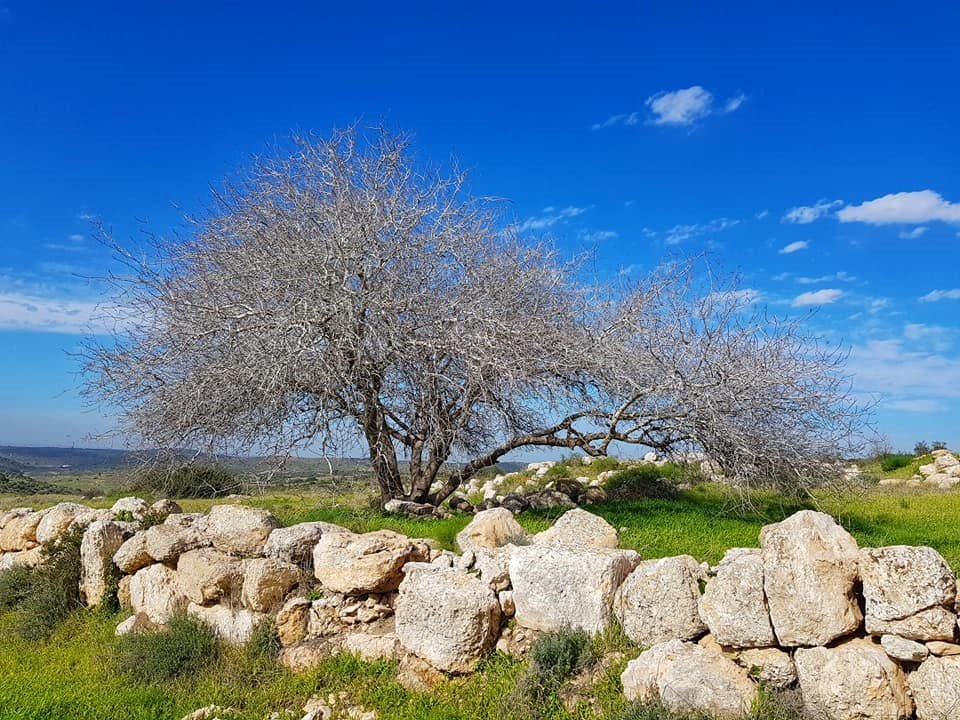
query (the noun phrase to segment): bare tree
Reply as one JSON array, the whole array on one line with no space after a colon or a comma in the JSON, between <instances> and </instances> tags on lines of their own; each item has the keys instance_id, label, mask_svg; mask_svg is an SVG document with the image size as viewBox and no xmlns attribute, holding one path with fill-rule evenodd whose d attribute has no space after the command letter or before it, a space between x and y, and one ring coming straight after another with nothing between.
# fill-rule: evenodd
<instances>
[{"instance_id":1,"label":"bare tree","mask_svg":"<svg viewBox=\"0 0 960 720\"><path fill-rule=\"evenodd\" d=\"M382 497L439 503L476 472L518 448L549 445L603 456L616 443L642 444L664 451L701 449L735 477L796 485L817 478L864 417L842 377L843 354L801 334L798 322L786 323L755 312L743 292L698 285L693 263L668 264L629 289L586 284L578 264L563 261L549 245L522 240L493 200L469 196L462 172L447 175L423 169L408 156L408 139L383 130L367 135L349 129L324 140L298 136L291 154L257 160L246 177L213 194L213 205L182 239L153 239L142 252L114 244L129 271L112 279L118 294L105 309L117 330L110 342L87 344L87 392L93 399L121 408L130 430L155 447L192 447L212 451L264 449L281 456L317 443L332 454L365 441Z\"/></svg>"}]
</instances>

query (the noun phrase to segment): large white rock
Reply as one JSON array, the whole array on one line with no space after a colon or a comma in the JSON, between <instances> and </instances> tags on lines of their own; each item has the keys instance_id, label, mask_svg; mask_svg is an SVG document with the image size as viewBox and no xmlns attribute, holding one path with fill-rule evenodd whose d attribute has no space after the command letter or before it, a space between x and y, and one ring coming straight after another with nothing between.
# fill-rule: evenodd
<instances>
[{"instance_id":1,"label":"large white rock","mask_svg":"<svg viewBox=\"0 0 960 720\"><path fill-rule=\"evenodd\" d=\"M29 550L0 553L0 572L18 567L26 567L30 568L38 566L41 562L43 557L42 549L39 546Z\"/></svg>"},{"instance_id":2,"label":"large white rock","mask_svg":"<svg viewBox=\"0 0 960 720\"><path fill-rule=\"evenodd\" d=\"M908 639L922 641L952 641L955 635L957 622L956 615L945 608L938 606L914 614L902 619L884 621L868 615L864 626L869 634L875 635L894 634Z\"/></svg>"},{"instance_id":3,"label":"large white rock","mask_svg":"<svg viewBox=\"0 0 960 720\"><path fill-rule=\"evenodd\" d=\"M485 548L478 548L474 551L467 551L474 553L474 560L473 569L478 572L480 578L496 591L504 590L510 587L510 561L513 550L519 546L509 544L498 548L489 549Z\"/></svg>"},{"instance_id":4,"label":"large white rock","mask_svg":"<svg viewBox=\"0 0 960 720\"><path fill-rule=\"evenodd\" d=\"M214 547L224 552L242 556L253 556L261 554L268 537L280 525L271 513L263 509L237 505L224 504L213 506L207 516L206 531Z\"/></svg>"},{"instance_id":5,"label":"large white rock","mask_svg":"<svg viewBox=\"0 0 960 720\"><path fill-rule=\"evenodd\" d=\"M0 532L0 550L7 552L31 550L39 544L37 540L37 528L43 518L43 514L27 508L18 508L5 514L6 519L3 528Z\"/></svg>"},{"instance_id":6,"label":"large white rock","mask_svg":"<svg viewBox=\"0 0 960 720\"><path fill-rule=\"evenodd\" d=\"M42 512L43 516L36 529L36 540L41 544L47 544L56 540L70 529L75 522L80 521L89 522L98 517L99 513L85 506L70 502L64 502L55 505Z\"/></svg>"},{"instance_id":7,"label":"large white rock","mask_svg":"<svg viewBox=\"0 0 960 720\"><path fill-rule=\"evenodd\" d=\"M620 677L626 698L632 702L649 703L658 699L671 711L686 714L697 712L720 718L739 720L748 713L757 693L756 685L750 679L747 671L722 655L695 644L678 640L672 640L654 646L629 663Z\"/></svg>"},{"instance_id":8,"label":"large white rock","mask_svg":"<svg viewBox=\"0 0 960 720\"><path fill-rule=\"evenodd\" d=\"M404 648L429 662L440 670L462 673L473 671L483 654L495 644L500 621L500 606L496 595L487 584L464 572L427 563L411 563L405 567L405 578L400 586L395 605L396 636Z\"/></svg>"},{"instance_id":9,"label":"large white rock","mask_svg":"<svg viewBox=\"0 0 960 720\"><path fill-rule=\"evenodd\" d=\"M403 578L403 567L408 561L429 561L430 549L427 544L388 530L382 530L363 534L356 534L348 531L323 534L316 546L313 555L315 576L327 590L350 595L386 592L396 590Z\"/></svg>"},{"instance_id":10,"label":"large white rock","mask_svg":"<svg viewBox=\"0 0 960 720\"><path fill-rule=\"evenodd\" d=\"M162 564L155 564L137 571L133 576L129 585L130 604L134 613L144 613L152 623L165 624L173 616L183 612L188 604L188 599L181 591L176 571Z\"/></svg>"},{"instance_id":11,"label":"large white rock","mask_svg":"<svg viewBox=\"0 0 960 720\"><path fill-rule=\"evenodd\" d=\"M858 547L855 539L826 514L805 510L796 513L782 522L766 526L760 532L764 577L764 587L772 624L781 646L809 646L822 645L857 630L862 619L855 593L857 574Z\"/></svg>"},{"instance_id":12,"label":"large white rock","mask_svg":"<svg viewBox=\"0 0 960 720\"><path fill-rule=\"evenodd\" d=\"M602 518L579 508L575 508L568 511L556 521L554 525L544 531L533 536L532 540L533 544L551 544L570 545L578 547L603 548L616 548L618 544L618 536L615 528Z\"/></svg>"},{"instance_id":13,"label":"large white rock","mask_svg":"<svg viewBox=\"0 0 960 720\"><path fill-rule=\"evenodd\" d=\"M121 513L129 514L134 520L142 520L150 511L150 507L146 501L140 498L131 496L118 499L110 509L110 512L115 516Z\"/></svg>"},{"instance_id":14,"label":"large white rock","mask_svg":"<svg viewBox=\"0 0 960 720\"><path fill-rule=\"evenodd\" d=\"M258 623L265 619L266 615L242 608L234 608L219 604L207 607L201 606L191 602L186 609L187 614L197 618L209 626L217 637L230 644L237 645L243 644L249 641Z\"/></svg>"},{"instance_id":15,"label":"large white rock","mask_svg":"<svg viewBox=\"0 0 960 720\"><path fill-rule=\"evenodd\" d=\"M273 558L260 558L246 561L241 598L244 606L252 610L265 613L275 610L283 601L288 592L300 582L301 572L297 565Z\"/></svg>"},{"instance_id":16,"label":"large white rock","mask_svg":"<svg viewBox=\"0 0 960 720\"><path fill-rule=\"evenodd\" d=\"M749 672L752 677L770 687L776 689L786 689L795 683L797 679L795 664L789 654L777 648L769 647L767 648L752 648L744 650L738 653L735 661Z\"/></svg>"},{"instance_id":17,"label":"large white rock","mask_svg":"<svg viewBox=\"0 0 960 720\"><path fill-rule=\"evenodd\" d=\"M153 563L154 561L147 549L145 532L138 532L124 542L118 549L113 557L113 561L124 573L131 574Z\"/></svg>"},{"instance_id":18,"label":"large white rock","mask_svg":"<svg viewBox=\"0 0 960 720\"><path fill-rule=\"evenodd\" d=\"M698 612L700 567L698 562L689 555L642 561L622 583L614 595L613 610L625 634L634 642L646 648L672 639L691 640L708 631Z\"/></svg>"},{"instance_id":19,"label":"large white rock","mask_svg":"<svg viewBox=\"0 0 960 720\"><path fill-rule=\"evenodd\" d=\"M514 518L512 513L505 508L493 508L477 513L471 521L456 537L457 544L463 552L485 548L490 549L498 548L507 544L522 545L529 542L526 532Z\"/></svg>"},{"instance_id":20,"label":"large white rock","mask_svg":"<svg viewBox=\"0 0 960 720\"><path fill-rule=\"evenodd\" d=\"M960 715L960 656L950 656L948 657L932 657L926 660L907 678L916 706L916 720L956 720Z\"/></svg>"},{"instance_id":21,"label":"large white rock","mask_svg":"<svg viewBox=\"0 0 960 720\"><path fill-rule=\"evenodd\" d=\"M90 524L85 531L81 541L80 553L81 571L80 590L88 607L95 607L102 602L108 591L112 574L112 558L124 541L123 527L112 521L106 520L99 520Z\"/></svg>"},{"instance_id":22,"label":"large white rock","mask_svg":"<svg viewBox=\"0 0 960 720\"><path fill-rule=\"evenodd\" d=\"M612 605L614 594L619 586L640 561L639 555L631 550L578 549L567 546L545 545L516 546L511 552L509 572L513 586L516 624L535 630L554 630L566 627L583 630L593 634L602 633L612 619Z\"/></svg>"},{"instance_id":23,"label":"large white rock","mask_svg":"<svg viewBox=\"0 0 960 720\"><path fill-rule=\"evenodd\" d=\"M283 528L277 528L271 532L263 548L263 555L297 565L307 571L312 571L312 557L314 548L324 533L345 531L342 527L333 524L322 522L307 522Z\"/></svg>"},{"instance_id":24,"label":"large white rock","mask_svg":"<svg viewBox=\"0 0 960 720\"><path fill-rule=\"evenodd\" d=\"M797 650L794 657L805 711L811 716L828 720L905 720L913 714L913 706L905 674L880 646L868 640L855 639L830 648L820 647Z\"/></svg>"},{"instance_id":25,"label":"large white rock","mask_svg":"<svg viewBox=\"0 0 960 720\"><path fill-rule=\"evenodd\" d=\"M947 608L952 608L956 599L956 578L944 559L938 552L928 547L890 546L878 548L865 548L860 551L858 564L865 604L865 617L867 630L874 634L891 633L917 640L952 640L952 627L947 633L946 626L955 622ZM931 627L929 636L924 633L927 626Z\"/></svg>"},{"instance_id":26,"label":"large white rock","mask_svg":"<svg viewBox=\"0 0 960 720\"><path fill-rule=\"evenodd\" d=\"M722 645L741 648L761 648L775 645L776 641L770 621L764 590L762 557L759 550L738 548L727 552L717 569L715 577L709 580L700 601L700 614L718 643Z\"/></svg>"},{"instance_id":27,"label":"large white rock","mask_svg":"<svg viewBox=\"0 0 960 720\"><path fill-rule=\"evenodd\" d=\"M192 525L182 525L164 523L153 526L142 532L145 552L155 561L170 564L175 564L180 556L189 551L211 545L209 539L196 527Z\"/></svg>"},{"instance_id":28,"label":"large white rock","mask_svg":"<svg viewBox=\"0 0 960 720\"><path fill-rule=\"evenodd\" d=\"M212 548L202 548L185 552L177 559L177 576L181 592L192 602L199 605L206 605L229 597L239 589L243 581L243 569L242 562L233 557Z\"/></svg>"}]
</instances>

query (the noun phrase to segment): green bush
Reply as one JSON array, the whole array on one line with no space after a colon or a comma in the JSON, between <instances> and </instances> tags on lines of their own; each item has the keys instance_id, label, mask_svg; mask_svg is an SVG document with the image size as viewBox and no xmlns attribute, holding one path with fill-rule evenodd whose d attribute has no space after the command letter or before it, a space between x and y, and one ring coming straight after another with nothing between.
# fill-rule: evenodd
<instances>
[{"instance_id":1,"label":"green bush","mask_svg":"<svg viewBox=\"0 0 960 720\"><path fill-rule=\"evenodd\" d=\"M547 685L558 685L570 676L592 663L595 658L591 637L583 631L563 629L545 633L539 636L532 646L530 654L532 671Z\"/></svg>"},{"instance_id":2,"label":"green bush","mask_svg":"<svg viewBox=\"0 0 960 720\"><path fill-rule=\"evenodd\" d=\"M670 498L676 494L676 489L667 478L676 477L679 473L675 466L665 465L661 467L650 464L645 464L629 467L619 471L606 481L604 487L610 497L614 499Z\"/></svg>"},{"instance_id":3,"label":"green bush","mask_svg":"<svg viewBox=\"0 0 960 720\"><path fill-rule=\"evenodd\" d=\"M548 480L553 480L570 477L571 473L570 469L565 463L559 463L547 469L543 477Z\"/></svg>"},{"instance_id":4,"label":"green bush","mask_svg":"<svg viewBox=\"0 0 960 720\"><path fill-rule=\"evenodd\" d=\"M16 566L0 573L0 610L6 610L13 609L23 603L30 594L35 572L32 568L21 566Z\"/></svg>"},{"instance_id":5,"label":"green bush","mask_svg":"<svg viewBox=\"0 0 960 720\"><path fill-rule=\"evenodd\" d=\"M613 457L599 457L601 458L596 458L590 463L589 467L599 474L599 473L616 469L621 465L618 459Z\"/></svg>"},{"instance_id":6,"label":"green bush","mask_svg":"<svg viewBox=\"0 0 960 720\"><path fill-rule=\"evenodd\" d=\"M282 647L273 616L268 616L256 624L250 638L244 647L244 652L248 661L254 665L272 664L280 654Z\"/></svg>"},{"instance_id":7,"label":"green bush","mask_svg":"<svg viewBox=\"0 0 960 720\"><path fill-rule=\"evenodd\" d=\"M219 644L212 630L198 619L183 614L172 618L164 630L153 632L128 634L119 638L114 648L114 661L118 672L140 682L149 683L168 680L183 675L195 673L216 661L220 650Z\"/></svg>"},{"instance_id":8,"label":"green bush","mask_svg":"<svg viewBox=\"0 0 960 720\"><path fill-rule=\"evenodd\" d=\"M240 491L240 482L232 472L218 464L207 463L185 465L159 464L141 470L131 486L134 491L154 494L174 498L216 498Z\"/></svg>"},{"instance_id":9,"label":"green bush","mask_svg":"<svg viewBox=\"0 0 960 720\"><path fill-rule=\"evenodd\" d=\"M42 548L40 565L32 570L16 604L14 628L18 635L25 639L36 640L49 638L55 629L74 612L83 606L79 589L81 568L80 559L80 546L85 527L73 527L56 541Z\"/></svg>"},{"instance_id":10,"label":"green bush","mask_svg":"<svg viewBox=\"0 0 960 720\"><path fill-rule=\"evenodd\" d=\"M910 465L914 461L914 456L906 454L889 454L881 459L880 466L884 472L891 472Z\"/></svg>"}]
</instances>

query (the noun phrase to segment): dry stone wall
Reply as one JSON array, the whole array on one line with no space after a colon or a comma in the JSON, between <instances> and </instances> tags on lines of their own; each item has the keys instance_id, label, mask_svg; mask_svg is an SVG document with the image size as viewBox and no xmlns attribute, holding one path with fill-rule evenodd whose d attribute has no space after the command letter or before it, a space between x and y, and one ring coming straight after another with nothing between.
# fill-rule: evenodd
<instances>
[{"instance_id":1,"label":"dry stone wall","mask_svg":"<svg viewBox=\"0 0 960 720\"><path fill-rule=\"evenodd\" d=\"M100 603L120 573L118 599L131 615L117 627L117 634L155 631L181 612L201 619L228 643L245 643L261 621L274 623L283 648L281 661L294 671L312 667L332 653L346 651L367 659L397 658L402 683L423 689L447 674L470 673L492 648L522 655L539 632L571 627L599 634L616 622L643 651L628 664L621 678L627 698L661 702L670 708L738 719L755 701L761 684L775 688L798 687L809 715L829 720L941 720L960 718L960 649L957 618L957 578L933 548L904 546L859 548L854 538L826 514L805 510L761 530L758 548L732 548L715 568L687 556L643 560L635 551L617 548L617 532L603 518L572 508L549 529L531 537L504 507L479 512L457 538L460 554L438 548L435 542L383 531L358 534L329 523L310 523L284 528L265 510L238 505L216 505L207 514L185 513L169 500L150 505L138 498L124 498L106 511L66 502L41 511L23 507L0 514L0 570L42 562L41 549L75 527L83 527L81 593L90 607Z\"/></svg>"}]
</instances>

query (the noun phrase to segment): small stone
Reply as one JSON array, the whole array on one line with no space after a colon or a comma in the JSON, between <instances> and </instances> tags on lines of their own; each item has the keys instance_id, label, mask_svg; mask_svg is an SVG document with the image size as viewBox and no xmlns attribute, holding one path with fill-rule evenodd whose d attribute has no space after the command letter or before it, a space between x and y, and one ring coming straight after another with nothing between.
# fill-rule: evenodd
<instances>
[{"instance_id":1,"label":"small stone","mask_svg":"<svg viewBox=\"0 0 960 720\"><path fill-rule=\"evenodd\" d=\"M918 642L910 640L894 635L883 635L880 639L880 643L884 650L893 659L910 662L921 662L929 655L930 651L926 646Z\"/></svg>"}]
</instances>

